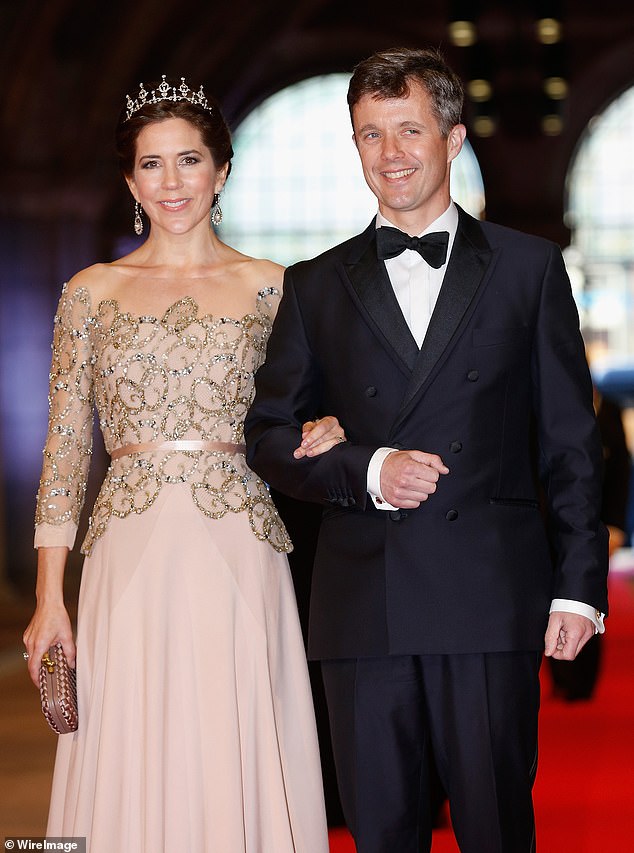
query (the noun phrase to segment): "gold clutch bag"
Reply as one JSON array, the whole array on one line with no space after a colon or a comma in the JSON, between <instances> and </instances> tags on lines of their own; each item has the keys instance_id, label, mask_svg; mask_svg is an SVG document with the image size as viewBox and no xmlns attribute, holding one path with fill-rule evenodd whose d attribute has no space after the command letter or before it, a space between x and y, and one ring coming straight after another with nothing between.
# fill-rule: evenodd
<instances>
[{"instance_id":1,"label":"gold clutch bag","mask_svg":"<svg viewBox=\"0 0 634 853\"><path fill-rule=\"evenodd\" d=\"M43 656L40 668L39 679L42 711L50 727L58 734L63 734L75 731L78 727L78 718L76 684L76 671L69 666L61 645L57 643Z\"/></svg>"}]
</instances>

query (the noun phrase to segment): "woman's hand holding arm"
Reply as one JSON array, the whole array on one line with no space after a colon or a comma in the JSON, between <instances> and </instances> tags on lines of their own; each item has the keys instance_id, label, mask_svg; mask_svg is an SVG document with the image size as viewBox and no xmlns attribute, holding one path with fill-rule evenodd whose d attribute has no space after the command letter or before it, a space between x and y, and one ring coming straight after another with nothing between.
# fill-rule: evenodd
<instances>
[{"instance_id":1,"label":"woman's hand holding arm","mask_svg":"<svg viewBox=\"0 0 634 853\"><path fill-rule=\"evenodd\" d=\"M332 416L326 416L317 420L305 422L302 429L302 440L300 445L293 454L296 459L300 459L306 456L310 457L320 455L328 451L336 445L347 440L344 431L336 417Z\"/></svg>"}]
</instances>

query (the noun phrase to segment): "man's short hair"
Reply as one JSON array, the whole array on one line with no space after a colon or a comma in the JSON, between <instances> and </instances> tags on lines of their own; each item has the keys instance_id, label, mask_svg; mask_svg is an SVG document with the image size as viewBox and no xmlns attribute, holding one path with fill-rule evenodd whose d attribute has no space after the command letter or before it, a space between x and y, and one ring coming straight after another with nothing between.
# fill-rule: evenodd
<instances>
[{"instance_id":1,"label":"man's short hair","mask_svg":"<svg viewBox=\"0 0 634 853\"><path fill-rule=\"evenodd\" d=\"M447 137L454 126L460 123L464 96L463 86L458 76L446 63L440 52L430 49L391 48L374 54L356 65L349 85L347 98L352 120L353 108L363 96L369 95L377 99L407 98L412 82L420 84L429 94L442 136Z\"/></svg>"}]
</instances>

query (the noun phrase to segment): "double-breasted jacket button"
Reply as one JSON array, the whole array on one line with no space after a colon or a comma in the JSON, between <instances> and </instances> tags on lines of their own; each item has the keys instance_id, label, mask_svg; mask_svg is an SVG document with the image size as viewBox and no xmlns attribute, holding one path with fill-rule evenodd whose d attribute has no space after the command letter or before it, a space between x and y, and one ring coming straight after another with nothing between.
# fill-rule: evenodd
<instances>
[{"instance_id":1,"label":"double-breasted jacket button","mask_svg":"<svg viewBox=\"0 0 634 853\"><path fill-rule=\"evenodd\" d=\"M458 513L459 512L454 509L452 509L447 512L445 517L447 521L455 521L458 517Z\"/></svg>"},{"instance_id":2,"label":"double-breasted jacket button","mask_svg":"<svg viewBox=\"0 0 634 853\"><path fill-rule=\"evenodd\" d=\"M373 397L377 395L377 390L375 386L368 386L365 390L364 392L367 397Z\"/></svg>"},{"instance_id":3,"label":"double-breasted jacket button","mask_svg":"<svg viewBox=\"0 0 634 853\"><path fill-rule=\"evenodd\" d=\"M459 441L452 441L449 446L450 452L454 453L458 453L461 452L462 448L462 443Z\"/></svg>"},{"instance_id":4,"label":"double-breasted jacket button","mask_svg":"<svg viewBox=\"0 0 634 853\"><path fill-rule=\"evenodd\" d=\"M472 369L467 373L467 377L468 381L473 382L474 382L478 381L479 377L479 371L476 369Z\"/></svg>"},{"instance_id":5,"label":"double-breasted jacket button","mask_svg":"<svg viewBox=\"0 0 634 853\"><path fill-rule=\"evenodd\" d=\"M396 509L398 510L393 510L389 511L389 516L391 521L397 522L402 520L406 515L406 513L404 513L400 510Z\"/></svg>"}]
</instances>

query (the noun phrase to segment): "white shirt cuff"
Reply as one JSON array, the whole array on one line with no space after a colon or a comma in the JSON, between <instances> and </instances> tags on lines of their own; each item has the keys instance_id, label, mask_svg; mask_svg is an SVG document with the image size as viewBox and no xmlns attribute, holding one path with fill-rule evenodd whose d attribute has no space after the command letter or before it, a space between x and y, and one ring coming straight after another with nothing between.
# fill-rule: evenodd
<instances>
[{"instance_id":1,"label":"white shirt cuff","mask_svg":"<svg viewBox=\"0 0 634 853\"><path fill-rule=\"evenodd\" d=\"M595 626L595 633L603 634L605 630L604 620L605 614L584 603L573 600L563 599L554 599L551 604L550 613L555 611L571 613L584 616L591 620Z\"/></svg>"},{"instance_id":2,"label":"white shirt cuff","mask_svg":"<svg viewBox=\"0 0 634 853\"><path fill-rule=\"evenodd\" d=\"M367 491L376 508L382 510L395 510L397 508L388 503L383 497L380 486L381 469L384 461L390 453L396 452L396 448L382 447L375 451L368 464L367 477Z\"/></svg>"}]
</instances>

